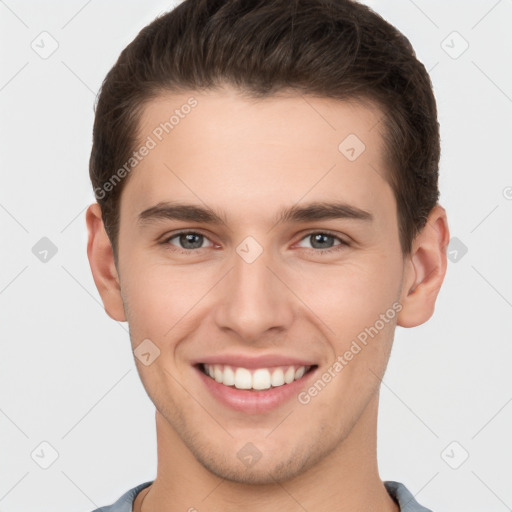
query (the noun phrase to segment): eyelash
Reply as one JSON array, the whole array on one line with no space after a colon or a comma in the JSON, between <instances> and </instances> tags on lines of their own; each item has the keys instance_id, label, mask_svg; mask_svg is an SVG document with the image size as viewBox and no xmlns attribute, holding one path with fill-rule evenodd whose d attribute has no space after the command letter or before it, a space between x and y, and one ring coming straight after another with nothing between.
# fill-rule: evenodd
<instances>
[{"instance_id":1,"label":"eyelash","mask_svg":"<svg viewBox=\"0 0 512 512\"><path fill-rule=\"evenodd\" d=\"M340 243L328 249L324 249L306 248L307 251L319 255L333 253L346 247L350 247L350 244L336 235L333 234L328 231L312 231L306 234L299 240L301 241L313 235L319 234L326 235L339 241ZM182 235L192 234L201 236L207 239L209 238L205 235L196 231L183 231L175 233L160 243L173 251L189 256L194 252L196 252L206 248L188 249L184 249L170 245L170 240Z\"/></svg>"}]
</instances>

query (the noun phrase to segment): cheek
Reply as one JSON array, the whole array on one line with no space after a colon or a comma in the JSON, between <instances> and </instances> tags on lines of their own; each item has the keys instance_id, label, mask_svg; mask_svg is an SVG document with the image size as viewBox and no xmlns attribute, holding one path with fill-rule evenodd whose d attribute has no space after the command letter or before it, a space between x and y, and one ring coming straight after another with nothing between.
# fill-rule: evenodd
<instances>
[{"instance_id":1,"label":"cheek","mask_svg":"<svg viewBox=\"0 0 512 512\"><path fill-rule=\"evenodd\" d=\"M399 260L391 262L380 257L371 262L367 261L349 264L323 270L310 278L304 276L301 294L307 297L306 304L328 329L323 329L332 349L331 359L324 370L333 383L326 386L328 390L317 401L318 406L324 406L327 412L333 403L344 404L345 410L340 406L340 416L355 411L362 406L362 397L370 397L378 386L379 379L385 371L392 345L398 312L401 308L397 300L400 281L400 268Z\"/></svg>"},{"instance_id":2,"label":"cheek","mask_svg":"<svg viewBox=\"0 0 512 512\"><path fill-rule=\"evenodd\" d=\"M152 339L158 332L162 331L163 326L168 323L166 316L162 314L167 300L173 296L168 290L174 288L174 283L169 282L156 267L149 265L132 253L123 259L121 271L121 287L127 311L127 318L132 336L132 341L136 344L139 337Z\"/></svg>"},{"instance_id":3,"label":"cheek","mask_svg":"<svg viewBox=\"0 0 512 512\"><path fill-rule=\"evenodd\" d=\"M210 274L204 269L200 271L182 266L175 266L152 262L146 255L133 253L123 261L124 269L121 282L124 298L128 307L128 320L134 343L139 339L148 338L158 340L162 343L169 339L179 337L180 331L184 330L190 318L194 316L198 304L211 288L218 278L218 273L210 270Z\"/></svg>"},{"instance_id":4,"label":"cheek","mask_svg":"<svg viewBox=\"0 0 512 512\"><path fill-rule=\"evenodd\" d=\"M295 279L293 287L311 310L333 330L338 338L345 340L367 326L372 325L393 305L399 296L401 269L399 261L395 258L387 258L383 255L368 254L356 260L335 266L327 265L309 269L302 272L300 280Z\"/></svg>"}]
</instances>

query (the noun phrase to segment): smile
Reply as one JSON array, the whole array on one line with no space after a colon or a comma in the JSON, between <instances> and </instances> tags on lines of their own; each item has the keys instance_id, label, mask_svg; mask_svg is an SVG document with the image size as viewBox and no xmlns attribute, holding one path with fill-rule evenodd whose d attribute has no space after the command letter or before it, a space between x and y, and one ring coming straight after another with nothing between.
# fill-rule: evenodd
<instances>
[{"instance_id":1,"label":"smile","mask_svg":"<svg viewBox=\"0 0 512 512\"><path fill-rule=\"evenodd\" d=\"M227 365L213 364L215 365L201 364L200 369L207 375L220 384L238 389L259 391L281 386L288 384L303 377L314 366L302 366L294 365L271 368L265 368L249 369L241 367L234 367Z\"/></svg>"},{"instance_id":2,"label":"smile","mask_svg":"<svg viewBox=\"0 0 512 512\"><path fill-rule=\"evenodd\" d=\"M195 365L198 374L208 390L214 398L230 408L244 413L255 414L269 411L296 397L311 379L318 367L317 365L289 365L266 368L254 368L250 369L220 364L210 364L200 363Z\"/></svg>"}]
</instances>

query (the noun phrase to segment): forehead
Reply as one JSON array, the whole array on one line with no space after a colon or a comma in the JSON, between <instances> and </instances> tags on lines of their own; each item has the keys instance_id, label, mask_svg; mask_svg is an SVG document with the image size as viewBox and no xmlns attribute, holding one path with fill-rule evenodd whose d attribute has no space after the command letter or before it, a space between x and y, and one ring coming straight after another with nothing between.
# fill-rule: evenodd
<instances>
[{"instance_id":1,"label":"forehead","mask_svg":"<svg viewBox=\"0 0 512 512\"><path fill-rule=\"evenodd\" d=\"M375 105L295 94L281 94L262 99L243 96L233 89L228 87L215 90L163 94L147 103L140 118L137 149L145 145L151 148L132 171L122 201L139 210L170 199L199 200L214 205L218 203L240 206L248 213L254 198L254 214L262 208L261 200L266 200L266 206L297 203L303 198L310 200L344 199L361 208L392 200L391 191L385 178L384 149L382 134L384 127L382 112ZM245 198L244 206L239 203L239 197Z\"/></svg>"}]
</instances>

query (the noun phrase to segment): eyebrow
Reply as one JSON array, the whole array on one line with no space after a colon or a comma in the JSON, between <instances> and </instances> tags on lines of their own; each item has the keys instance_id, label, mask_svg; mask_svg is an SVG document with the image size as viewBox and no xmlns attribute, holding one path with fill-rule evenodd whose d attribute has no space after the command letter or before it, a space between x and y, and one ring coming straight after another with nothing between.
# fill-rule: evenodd
<instances>
[{"instance_id":1,"label":"eyebrow","mask_svg":"<svg viewBox=\"0 0 512 512\"><path fill-rule=\"evenodd\" d=\"M314 202L303 206L294 205L281 211L275 220L275 224L292 223L336 219L349 219L372 222L374 217L372 213L349 204L340 202ZM205 223L215 225L226 224L226 218L225 214L217 212L210 208L192 204L168 202L162 202L141 212L138 217L138 223L143 224L161 220L175 220Z\"/></svg>"}]
</instances>

